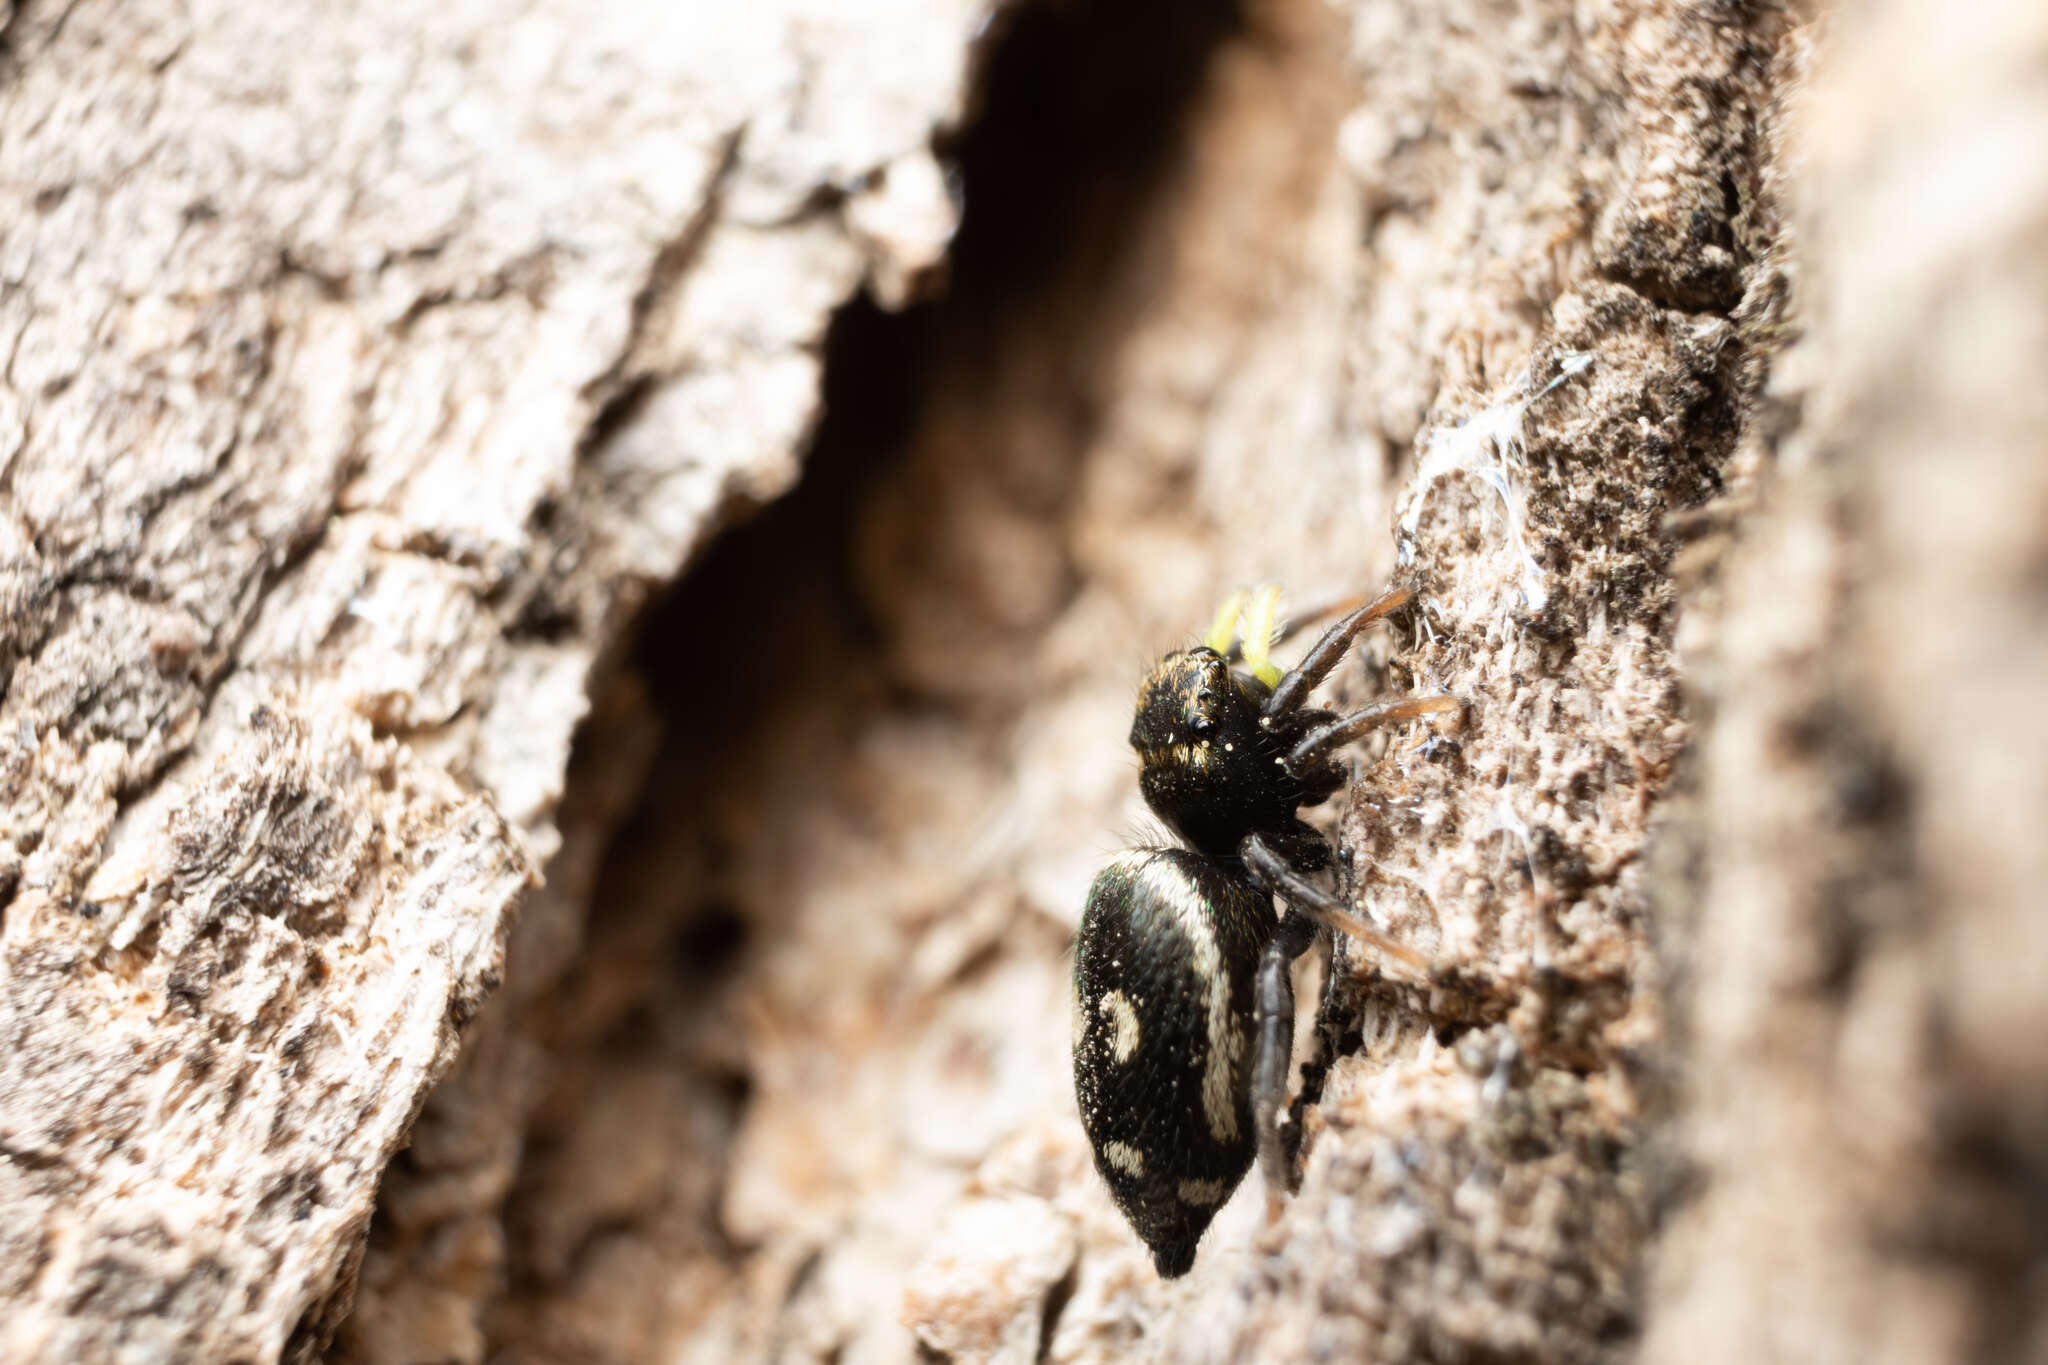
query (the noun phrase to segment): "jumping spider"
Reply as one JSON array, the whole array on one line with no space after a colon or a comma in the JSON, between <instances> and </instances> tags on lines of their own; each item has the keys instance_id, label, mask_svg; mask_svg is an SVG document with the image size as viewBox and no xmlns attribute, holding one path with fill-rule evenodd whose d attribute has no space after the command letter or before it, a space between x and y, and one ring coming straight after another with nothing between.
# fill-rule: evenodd
<instances>
[{"instance_id":1,"label":"jumping spider","mask_svg":"<svg viewBox=\"0 0 2048 1365\"><path fill-rule=\"evenodd\" d=\"M1117 856L1093 883L1075 951L1074 1073L1078 1106L1102 1177L1164 1277L1190 1270L1199 1238L1257 1156L1270 1193L1288 1188L1278 1118L1290 1067L1294 1004L1290 966L1324 928L1343 930L1416 969L1425 966L1417 954L1385 938L1308 878L1333 862L1326 838L1298 818L1296 809L1323 802L1344 784L1336 751L1377 725L1460 709L1459 701L1440 696L1380 702L1345 716L1304 705L1363 629L1406 604L1411 594L1397 588L1345 615L1284 675L1270 662L1278 590L1228 602L1200 646L1166 655L1143 682L1129 739L1140 757L1143 798L1184 846L1137 848ZM1275 892L1289 908L1276 917Z\"/></svg>"}]
</instances>

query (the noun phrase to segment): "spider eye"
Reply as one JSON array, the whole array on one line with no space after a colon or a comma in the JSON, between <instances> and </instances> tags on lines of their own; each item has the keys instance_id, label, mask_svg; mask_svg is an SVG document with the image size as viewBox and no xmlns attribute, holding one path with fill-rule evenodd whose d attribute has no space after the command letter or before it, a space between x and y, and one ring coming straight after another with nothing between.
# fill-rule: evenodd
<instances>
[{"instance_id":1,"label":"spider eye","mask_svg":"<svg viewBox=\"0 0 2048 1365\"><path fill-rule=\"evenodd\" d=\"M1209 734L1214 728L1214 722L1206 713L1198 713L1189 720L1189 729L1195 735L1199 736Z\"/></svg>"}]
</instances>

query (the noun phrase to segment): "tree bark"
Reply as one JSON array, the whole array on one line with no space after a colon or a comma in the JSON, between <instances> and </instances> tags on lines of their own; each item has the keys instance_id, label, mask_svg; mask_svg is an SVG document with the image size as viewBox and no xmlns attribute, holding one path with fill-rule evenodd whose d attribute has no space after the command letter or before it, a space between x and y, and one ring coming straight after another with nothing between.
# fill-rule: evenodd
<instances>
[{"instance_id":1,"label":"tree bark","mask_svg":"<svg viewBox=\"0 0 2048 1365\"><path fill-rule=\"evenodd\" d=\"M1698 621L1686 654L1702 721L1696 798L1685 809L1686 877L1673 895L1686 1024L1675 1056L1685 1099L1679 1131L1699 1195L1673 1223L1660 1254L1645 1357L1883 1362L2048 1360L2048 1000L2041 988L2048 947L2044 689L2048 668L2044 615L2048 306L2048 13L2029 5L1990 5L1957 25L1936 5L1846 9L1800 59L1786 186L1795 211L1801 339L1783 356L1751 427L1759 477L1696 557Z\"/></svg>"},{"instance_id":2,"label":"tree bark","mask_svg":"<svg viewBox=\"0 0 2048 1365\"><path fill-rule=\"evenodd\" d=\"M168 9L77 1L0 12L0 1299L0 1358L398 1361L2034 1359L2043 1351L2045 1071L2041 741L2042 365L2048 358L2048 23L2020 0L1951 15L1924 0L1845 9L1667 0L1289 0L568 8ZM1419 975L1343 941L1299 968L1299 1191L1271 1217L1256 1174L1219 1216L1189 1277L1162 1283L1090 1168L1067 1076L1068 941L1094 871L1149 830L1125 739L1136 680L1235 587L1279 580L1301 608L1397 580L1419 600L1331 680L1333 704L1444 690L1463 719L1375 735L1327 809L1343 895L1435 966Z\"/></svg>"},{"instance_id":3,"label":"tree bark","mask_svg":"<svg viewBox=\"0 0 2048 1365\"><path fill-rule=\"evenodd\" d=\"M0 896L0 1296L0 1357L28 1360L267 1360L310 1353L346 1311L382 1171L499 975L514 904L563 843L556 807L596 667L647 590L668 580L724 517L787 486L816 403L819 349L831 312L864 278L899 295L941 250L953 218L927 144L958 102L974 5L932 4L857 23L770 5L736 18L662 8L127 5L83 1L6 9L0 145L0 470Z\"/></svg>"}]
</instances>

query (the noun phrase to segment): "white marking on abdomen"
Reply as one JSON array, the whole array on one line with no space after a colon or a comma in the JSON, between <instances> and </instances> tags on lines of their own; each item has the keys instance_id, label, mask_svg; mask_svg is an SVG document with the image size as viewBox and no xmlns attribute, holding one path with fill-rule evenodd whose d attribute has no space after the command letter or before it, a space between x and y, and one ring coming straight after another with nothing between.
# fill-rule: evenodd
<instances>
[{"instance_id":1,"label":"white marking on abdomen","mask_svg":"<svg viewBox=\"0 0 2048 1365\"><path fill-rule=\"evenodd\" d=\"M1140 1040L1140 1028L1138 1016L1131 1000L1122 991L1111 991L1102 997L1098 1005L1099 1010L1110 1017L1113 1025L1113 1056L1118 1063L1127 1063L1138 1047Z\"/></svg>"},{"instance_id":2,"label":"white marking on abdomen","mask_svg":"<svg viewBox=\"0 0 2048 1365\"><path fill-rule=\"evenodd\" d=\"M1206 990L1206 1044L1202 1093L1205 1116L1212 1136L1221 1143L1235 1142L1239 1135L1233 1081L1245 1041L1230 1008L1230 980L1224 969L1210 910L1168 860L1156 855L1145 863L1142 872L1155 899L1170 908L1189 945L1195 970Z\"/></svg>"},{"instance_id":3,"label":"white marking on abdomen","mask_svg":"<svg viewBox=\"0 0 2048 1365\"><path fill-rule=\"evenodd\" d=\"M1104 1142L1101 1149L1103 1157L1112 1167L1135 1178L1145 1175L1145 1163L1143 1153L1128 1144L1118 1141Z\"/></svg>"}]
</instances>

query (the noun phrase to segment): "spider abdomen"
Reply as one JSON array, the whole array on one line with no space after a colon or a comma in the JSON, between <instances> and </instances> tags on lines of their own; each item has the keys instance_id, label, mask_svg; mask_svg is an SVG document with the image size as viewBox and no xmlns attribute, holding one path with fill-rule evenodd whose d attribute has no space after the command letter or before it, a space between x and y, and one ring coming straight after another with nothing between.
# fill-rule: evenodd
<instances>
[{"instance_id":1,"label":"spider abdomen","mask_svg":"<svg viewBox=\"0 0 2048 1365\"><path fill-rule=\"evenodd\" d=\"M1150 1249L1161 1275L1180 1275L1192 1265L1199 1236L1244 1175L1258 1146L1248 1084L1253 1050L1253 984L1260 959L1277 926L1270 895L1240 871L1187 850L1151 848L1121 853L1095 880L1080 927L1075 960L1074 1070L1078 1105L1099 1169L1120 1208Z\"/></svg>"}]
</instances>

